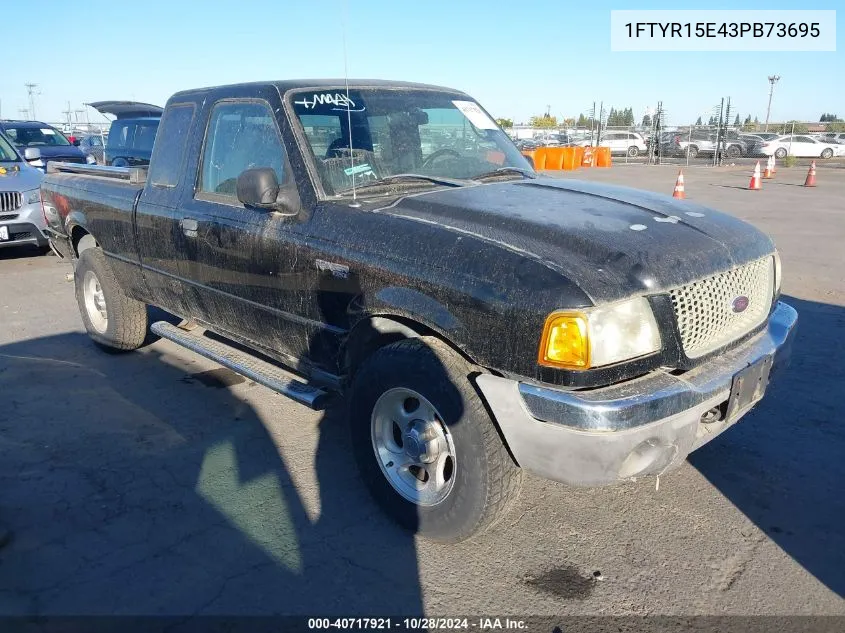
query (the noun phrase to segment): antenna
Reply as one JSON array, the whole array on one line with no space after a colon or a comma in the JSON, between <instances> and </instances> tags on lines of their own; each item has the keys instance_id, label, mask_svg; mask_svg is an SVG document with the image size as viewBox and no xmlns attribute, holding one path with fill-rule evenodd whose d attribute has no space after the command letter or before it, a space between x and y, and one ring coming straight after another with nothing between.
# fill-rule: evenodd
<instances>
[{"instance_id":1,"label":"antenna","mask_svg":"<svg viewBox=\"0 0 845 633\"><path fill-rule=\"evenodd\" d=\"M342 27L343 56L344 60L344 75L346 94L346 102L349 143L350 168L352 180L352 186L353 204L357 205L354 158L352 138L351 115L349 92L347 53L346 38L346 28L348 4L348 0L344 0Z\"/></svg>"}]
</instances>

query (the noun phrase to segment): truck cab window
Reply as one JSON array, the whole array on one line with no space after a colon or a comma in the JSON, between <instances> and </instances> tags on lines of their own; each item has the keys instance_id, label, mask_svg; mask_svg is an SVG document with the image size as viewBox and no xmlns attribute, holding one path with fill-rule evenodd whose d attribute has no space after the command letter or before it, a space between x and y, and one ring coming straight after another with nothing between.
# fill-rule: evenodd
<instances>
[{"instance_id":1,"label":"truck cab window","mask_svg":"<svg viewBox=\"0 0 845 633\"><path fill-rule=\"evenodd\" d=\"M265 167L273 168L280 184L284 182L283 164L284 160L284 149L272 111L266 103L223 102L216 105L211 114L203 152L199 192L236 197L236 185L238 176L247 169Z\"/></svg>"},{"instance_id":2,"label":"truck cab window","mask_svg":"<svg viewBox=\"0 0 845 633\"><path fill-rule=\"evenodd\" d=\"M156 130L152 129L152 137L158 139L157 143L153 145L153 155L149 175L151 185L165 187L173 187L178 184L185 153L195 109L194 104L176 104L168 108L161 122L160 134L156 135Z\"/></svg>"}]
</instances>

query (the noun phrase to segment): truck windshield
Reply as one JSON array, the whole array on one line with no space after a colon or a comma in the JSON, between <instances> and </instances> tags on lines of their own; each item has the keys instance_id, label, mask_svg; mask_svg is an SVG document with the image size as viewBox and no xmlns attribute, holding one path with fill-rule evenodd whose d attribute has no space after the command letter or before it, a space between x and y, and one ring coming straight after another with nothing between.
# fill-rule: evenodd
<instances>
[{"instance_id":1,"label":"truck windshield","mask_svg":"<svg viewBox=\"0 0 845 633\"><path fill-rule=\"evenodd\" d=\"M349 89L340 88L299 90L290 95L290 102L311 151L325 190L330 194L342 194L355 185L370 185L383 181L394 186L439 186L441 178L457 181L498 173L506 177L520 177L519 171L531 172L532 168L507 136L478 104L462 95L444 91L419 89L373 88ZM394 178L413 174L430 178Z\"/></svg>"},{"instance_id":2,"label":"truck windshield","mask_svg":"<svg viewBox=\"0 0 845 633\"><path fill-rule=\"evenodd\" d=\"M16 152L5 138L0 134L0 162L17 162L20 160Z\"/></svg>"}]
</instances>

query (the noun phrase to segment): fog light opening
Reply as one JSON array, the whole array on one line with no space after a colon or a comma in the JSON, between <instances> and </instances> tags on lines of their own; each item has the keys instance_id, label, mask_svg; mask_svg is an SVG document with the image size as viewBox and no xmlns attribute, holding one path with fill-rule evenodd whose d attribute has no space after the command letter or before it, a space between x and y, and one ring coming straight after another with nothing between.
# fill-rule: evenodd
<instances>
[{"instance_id":1,"label":"fog light opening","mask_svg":"<svg viewBox=\"0 0 845 633\"><path fill-rule=\"evenodd\" d=\"M721 405L712 408L706 411L701 415L700 419L700 423L707 425L717 422L723 419L724 414Z\"/></svg>"},{"instance_id":2,"label":"fog light opening","mask_svg":"<svg viewBox=\"0 0 845 633\"><path fill-rule=\"evenodd\" d=\"M637 445L629 454L623 463L618 473L620 480L650 474L661 473L670 464L675 452L674 446L663 444L658 438L650 438Z\"/></svg>"}]
</instances>

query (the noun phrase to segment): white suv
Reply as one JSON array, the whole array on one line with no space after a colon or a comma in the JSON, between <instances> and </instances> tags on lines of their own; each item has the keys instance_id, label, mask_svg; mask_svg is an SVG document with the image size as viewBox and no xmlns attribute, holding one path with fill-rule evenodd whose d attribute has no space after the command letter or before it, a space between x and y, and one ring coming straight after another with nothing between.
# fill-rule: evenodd
<instances>
[{"instance_id":1,"label":"white suv","mask_svg":"<svg viewBox=\"0 0 845 633\"><path fill-rule=\"evenodd\" d=\"M603 134L599 146L610 148L611 154L626 154L632 157L637 156L638 154L647 152L647 145L643 136L639 133L610 131ZM591 141L587 140L577 144L585 146L589 146Z\"/></svg>"}]
</instances>

